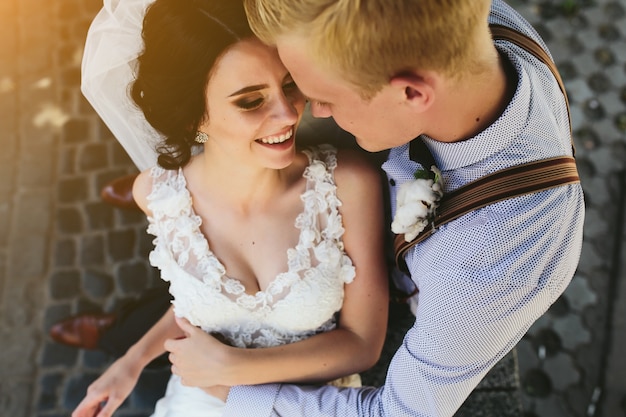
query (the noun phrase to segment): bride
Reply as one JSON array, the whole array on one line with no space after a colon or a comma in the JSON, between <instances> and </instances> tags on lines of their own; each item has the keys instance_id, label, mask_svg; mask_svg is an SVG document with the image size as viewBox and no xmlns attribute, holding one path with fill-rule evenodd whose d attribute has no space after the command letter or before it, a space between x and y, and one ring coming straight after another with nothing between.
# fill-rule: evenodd
<instances>
[{"instance_id":1,"label":"bride","mask_svg":"<svg viewBox=\"0 0 626 417\"><path fill-rule=\"evenodd\" d=\"M205 379L180 380L175 364L188 359L169 354L174 365L165 396L157 402L153 417L219 416L224 403L206 392L234 385L281 382L345 385L359 385L358 373L373 365L381 353L387 321L387 274L383 253L382 198L379 173L357 154L324 145L304 150L296 150L296 133L306 102L274 49L263 44L251 33L240 0L156 0L146 8L140 40L138 33L146 2L139 0L108 1L89 32L119 24L112 36L113 54L143 48L135 60L131 52L125 59L92 60L86 52L84 66L95 65L100 70L102 91L113 90L126 103L126 84L135 106L104 106L97 94L90 99L105 121L118 119L111 128L136 162L159 161L138 176L133 191L136 201L149 218L148 232L155 236L150 261L169 283L174 306L123 356L114 362L90 387L72 416L111 416L131 392L144 366L176 343L197 343L196 349L207 349L197 367ZM115 68L125 68L122 75L111 77ZM135 46L124 38L135 36Z\"/></svg>"}]
</instances>

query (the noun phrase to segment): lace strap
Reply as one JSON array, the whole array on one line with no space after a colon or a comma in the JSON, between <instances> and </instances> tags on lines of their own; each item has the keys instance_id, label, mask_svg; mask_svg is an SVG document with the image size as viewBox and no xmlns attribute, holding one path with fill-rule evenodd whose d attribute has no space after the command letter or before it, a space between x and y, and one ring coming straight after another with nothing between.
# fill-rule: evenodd
<instances>
[{"instance_id":1,"label":"lace strap","mask_svg":"<svg viewBox=\"0 0 626 417\"><path fill-rule=\"evenodd\" d=\"M186 185L186 180L180 167L178 170L167 170L155 165L150 171L150 176L152 179L152 189L147 197L148 201L148 207L155 217L159 218L180 216L182 211L191 214L191 197Z\"/></svg>"}]
</instances>

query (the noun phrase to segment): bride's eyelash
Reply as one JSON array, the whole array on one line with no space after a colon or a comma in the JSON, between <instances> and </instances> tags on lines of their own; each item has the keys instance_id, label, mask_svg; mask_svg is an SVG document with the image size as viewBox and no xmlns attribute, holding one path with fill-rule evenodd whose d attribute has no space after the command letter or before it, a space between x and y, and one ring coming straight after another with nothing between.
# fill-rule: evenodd
<instances>
[{"instance_id":1,"label":"bride's eyelash","mask_svg":"<svg viewBox=\"0 0 626 417\"><path fill-rule=\"evenodd\" d=\"M240 108L246 110L252 110L258 108L264 103L264 99L262 98L258 98L253 100L245 99L239 100L235 102L235 105Z\"/></svg>"},{"instance_id":2,"label":"bride's eyelash","mask_svg":"<svg viewBox=\"0 0 626 417\"><path fill-rule=\"evenodd\" d=\"M246 98L241 99L234 102L236 106L244 110L253 110L261 107L265 102L265 98L261 97L255 98ZM283 84L282 88L284 93L288 95L299 91L298 87L295 82L292 80Z\"/></svg>"}]
</instances>

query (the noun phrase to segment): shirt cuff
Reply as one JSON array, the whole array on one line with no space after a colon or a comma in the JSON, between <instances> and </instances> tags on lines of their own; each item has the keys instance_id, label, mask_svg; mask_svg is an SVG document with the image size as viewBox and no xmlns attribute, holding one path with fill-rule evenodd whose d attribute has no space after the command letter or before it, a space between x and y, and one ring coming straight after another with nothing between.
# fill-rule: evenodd
<instances>
[{"instance_id":1,"label":"shirt cuff","mask_svg":"<svg viewBox=\"0 0 626 417\"><path fill-rule=\"evenodd\" d=\"M264 384L266 385L244 386L233 386L230 390L222 416L225 417L269 417L273 415L274 403L281 384Z\"/></svg>"}]
</instances>

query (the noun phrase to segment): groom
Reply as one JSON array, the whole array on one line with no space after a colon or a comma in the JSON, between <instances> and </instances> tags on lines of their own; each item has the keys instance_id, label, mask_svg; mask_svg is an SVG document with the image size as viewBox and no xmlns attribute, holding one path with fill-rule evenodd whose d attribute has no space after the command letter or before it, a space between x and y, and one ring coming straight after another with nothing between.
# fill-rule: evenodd
<instances>
[{"instance_id":1,"label":"groom","mask_svg":"<svg viewBox=\"0 0 626 417\"><path fill-rule=\"evenodd\" d=\"M413 180L415 171L431 168L418 162L426 152L409 153L411 147L424 143L442 174L444 193L448 193L472 181L503 168L572 153L567 101L548 67L513 43L493 40L487 23L503 25L530 36L545 49L543 41L525 20L500 0L451 1L429 0L398 1L314 0L304 3L291 0L245 0L252 27L261 39L278 47L280 57L305 95L310 98L314 117L333 117L339 126L355 135L360 146L369 151L391 150L383 167L388 177L392 214L397 213L396 196L401 185ZM231 387L224 416L452 416L491 367L515 346L534 321L542 315L566 288L576 269L581 248L584 207L582 189L577 182L494 203L464 215L439 228L432 236L410 249L404 258L411 279L405 283L417 287L415 323L391 362L385 385L379 388L306 387L286 384ZM193 360L184 341L171 341L166 348L192 366L174 362L178 372L189 385L202 385L201 360Z\"/></svg>"}]
</instances>

